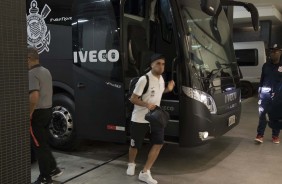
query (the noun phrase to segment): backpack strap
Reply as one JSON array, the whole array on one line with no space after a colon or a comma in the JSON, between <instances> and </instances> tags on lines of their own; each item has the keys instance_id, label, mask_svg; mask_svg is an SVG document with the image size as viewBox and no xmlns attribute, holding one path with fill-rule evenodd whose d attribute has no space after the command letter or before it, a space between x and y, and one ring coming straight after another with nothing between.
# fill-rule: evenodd
<instances>
[{"instance_id":1,"label":"backpack strap","mask_svg":"<svg viewBox=\"0 0 282 184\"><path fill-rule=\"evenodd\" d=\"M149 85L149 77L146 73L145 78L146 76L146 84L144 88L144 90L142 94L142 95L146 93L148 91Z\"/></svg>"}]
</instances>

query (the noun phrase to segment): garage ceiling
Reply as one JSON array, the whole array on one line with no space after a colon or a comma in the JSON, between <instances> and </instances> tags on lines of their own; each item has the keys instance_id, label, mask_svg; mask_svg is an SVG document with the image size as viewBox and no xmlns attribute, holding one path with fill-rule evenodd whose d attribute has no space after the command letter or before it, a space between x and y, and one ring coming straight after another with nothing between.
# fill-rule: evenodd
<instances>
[{"instance_id":1,"label":"garage ceiling","mask_svg":"<svg viewBox=\"0 0 282 184\"><path fill-rule=\"evenodd\" d=\"M282 12L282 1L280 0L240 0L240 1L252 3L256 5L257 6L267 6L274 5L280 12L281 14Z\"/></svg>"},{"instance_id":2,"label":"garage ceiling","mask_svg":"<svg viewBox=\"0 0 282 184\"><path fill-rule=\"evenodd\" d=\"M238 0L240 1L252 3L257 7L259 12L260 18L260 20L271 20L274 25L282 25L282 0ZM235 7L234 10L234 24L247 24L251 22L250 15L244 8L239 7Z\"/></svg>"}]
</instances>

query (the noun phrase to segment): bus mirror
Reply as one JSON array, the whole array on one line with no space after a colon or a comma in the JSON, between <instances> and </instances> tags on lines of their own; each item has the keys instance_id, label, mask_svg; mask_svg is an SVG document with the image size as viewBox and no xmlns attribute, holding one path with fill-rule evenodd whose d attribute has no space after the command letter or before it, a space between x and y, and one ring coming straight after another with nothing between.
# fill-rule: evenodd
<instances>
[{"instance_id":1,"label":"bus mirror","mask_svg":"<svg viewBox=\"0 0 282 184\"><path fill-rule=\"evenodd\" d=\"M246 7L246 8L251 14L252 22L254 30L257 31L259 30L259 14L257 8L252 4L248 3Z\"/></svg>"},{"instance_id":2,"label":"bus mirror","mask_svg":"<svg viewBox=\"0 0 282 184\"><path fill-rule=\"evenodd\" d=\"M210 16L214 16L216 15L218 10L220 7L220 0L201 0L201 5L200 3L202 11L209 15Z\"/></svg>"},{"instance_id":3,"label":"bus mirror","mask_svg":"<svg viewBox=\"0 0 282 184\"><path fill-rule=\"evenodd\" d=\"M243 2L237 1L221 0L222 7L223 6L241 6L245 8L245 9L251 13L252 23L254 30L257 31L259 30L259 14L257 8L253 5L255 4Z\"/></svg>"}]
</instances>

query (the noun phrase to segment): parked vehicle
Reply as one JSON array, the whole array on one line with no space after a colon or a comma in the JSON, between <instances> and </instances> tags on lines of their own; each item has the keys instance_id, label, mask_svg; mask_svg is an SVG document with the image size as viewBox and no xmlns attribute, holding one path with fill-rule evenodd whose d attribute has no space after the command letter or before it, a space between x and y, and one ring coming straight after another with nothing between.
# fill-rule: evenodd
<instances>
[{"instance_id":1,"label":"parked vehicle","mask_svg":"<svg viewBox=\"0 0 282 184\"><path fill-rule=\"evenodd\" d=\"M130 80L135 77L143 75L147 68L150 55L154 52L162 53L166 58L166 72L163 77L167 80L174 79L176 83L176 88L173 93L164 95L161 104L162 108L169 112L171 119L165 131L166 140L177 142L181 146L195 146L222 135L232 129L239 123L241 111L240 78L231 37L230 27L225 10L219 0L204 0L200 1L190 0L111 0L107 1L95 0L56 1L52 0L27 0L28 40L29 44L37 47L41 51L40 59L43 65L51 71L53 77L54 95L53 119L50 125L50 140L52 145L61 149L69 149L76 145L78 138L117 142L126 142L129 132L130 112L127 112L127 94ZM258 28L256 17L258 17L256 9L252 4L244 3L238 5L247 7L252 13L255 29ZM232 1L232 6L236 5L236 1ZM228 6L228 0L223 5Z\"/></svg>"},{"instance_id":2,"label":"parked vehicle","mask_svg":"<svg viewBox=\"0 0 282 184\"><path fill-rule=\"evenodd\" d=\"M261 72L263 64L266 62L266 58L265 45L263 41L256 41L252 42L235 42L234 45L235 53L238 64L242 73L243 78L241 80L241 89L242 97L245 98L251 97L257 91L261 76Z\"/></svg>"}]
</instances>

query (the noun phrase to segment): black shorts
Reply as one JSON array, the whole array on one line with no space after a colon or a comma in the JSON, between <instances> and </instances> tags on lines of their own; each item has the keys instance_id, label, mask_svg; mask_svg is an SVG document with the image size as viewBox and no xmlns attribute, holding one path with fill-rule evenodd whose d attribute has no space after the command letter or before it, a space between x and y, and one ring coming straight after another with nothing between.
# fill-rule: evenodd
<instances>
[{"instance_id":1,"label":"black shorts","mask_svg":"<svg viewBox=\"0 0 282 184\"><path fill-rule=\"evenodd\" d=\"M143 141L147 134L149 134L151 144L157 144L162 145L164 142L164 128L160 126L151 126L150 123L140 123L132 122L131 125L131 134L130 145L132 148L136 148L139 149L142 147Z\"/></svg>"}]
</instances>

